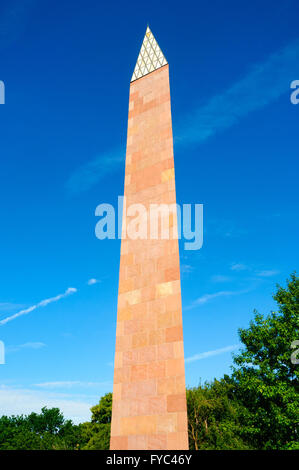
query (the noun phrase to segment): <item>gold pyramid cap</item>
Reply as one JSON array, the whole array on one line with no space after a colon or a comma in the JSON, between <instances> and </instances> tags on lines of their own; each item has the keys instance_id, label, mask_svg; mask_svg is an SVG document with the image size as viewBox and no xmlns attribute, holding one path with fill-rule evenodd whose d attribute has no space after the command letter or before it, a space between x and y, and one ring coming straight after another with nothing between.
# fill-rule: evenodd
<instances>
[{"instance_id":1,"label":"gold pyramid cap","mask_svg":"<svg viewBox=\"0 0 299 470\"><path fill-rule=\"evenodd\" d=\"M141 48L134 71L132 76L131 81L132 82L162 67L168 63L158 44L149 27L147 27L146 31Z\"/></svg>"}]
</instances>

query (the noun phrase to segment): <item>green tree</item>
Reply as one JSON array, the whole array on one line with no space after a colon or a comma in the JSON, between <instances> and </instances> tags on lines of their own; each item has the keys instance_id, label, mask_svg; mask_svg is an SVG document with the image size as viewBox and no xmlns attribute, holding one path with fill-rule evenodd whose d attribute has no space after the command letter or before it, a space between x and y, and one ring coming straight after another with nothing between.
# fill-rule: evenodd
<instances>
[{"instance_id":1,"label":"green tree","mask_svg":"<svg viewBox=\"0 0 299 470\"><path fill-rule=\"evenodd\" d=\"M190 449L196 450L203 449L207 450L232 449L247 449L248 445L241 438L239 419L241 405L233 395L233 385L224 380L215 380L211 383L206 383L195 388L187 389L188 428L189 434L189 443Z\"/></svg>"},{"instance_id":2,"label":"green tree","mask_svg":"<svg viewBox=\"0 0 299 470\"><path fill-rule=\"evenodd\" d=\"M40 414L34 412L27 416L10 416L12 417L2 416L0 419L0 449L13 450L11 449L28 450L42 450L75 449L79 446L85 444L82 437L79 426L74 425L70 420L65 420L62 414L58 408L47 409L43 408Z\"/></svg>"},{"instance_id":3,"label":"green tree","mask_svg":"<svg viewBox=\"0 0 299 470\"><path fill-rule=\"evenodd\" d=\"M107 393L100 399L99 404L92 407L91 410L92 414L91 421L92 423L107 424L111 423L112 409L112 393Z\"/></svg>"},{"instance_id":4,"label":"green tree","mask_svg":"<svg viewBox=\"0 0 299 470\"><path fill-rule=\"evenodd\" d=\"M33 412L26 418L26 423L29 429L33 432L39 434L43 434L47 432L53 435L57 434L61 429L65 423L65 420L62 414L58 408L47 409L46 407L43 407L40 414Z\"/></svg>"},{"instance_id":5,"label":"green tree","mask_svg":"<svg viewBox=\"0 0 299 470\"><path fill-rule=\"evenodd\" d=\"M100 400L99 404L92 407L91 409L92 415L91 419L91 423L88 422L81 425L81 431L83 439L86 443L81 447L85 450L104 450L109 449L110 439L111 418L112 412L112 393L106 393Z\"/></svg>"},{"instance_id":6,"label":"green tree","mask_svg":"<svg viewBox=\"0 0 299 470\"><path fill-rule=\"evenodd\" d=\"M278 286L277 292L273 297L278 305L278 312L272 312L266 317L256 311L248 329L239 329L239 337L244 346L242 350L234 358L234 364L232 378L236 395L243 404L242 424L243 434L247 441L256 449L285 449L298 447L299 392L298 388L299 366L291 362L291 345L293 341L299 339L298 329L299 313L299 278L293 273L285 288Z\"/></svg>"},{"instance_id":7,"label":"green tree","mask_svg":"<svg viewBox=\"0 0 299 470\"><path fill-rule=\"evenodd\" d=\"M30 449L41 449L41 441L39 436L31 431L26 424L26 419L22 416L11 416L13 417L2 416L0 419L0 450L11 450L18 449L23 450Z\"/></svg>"}]
</instances>

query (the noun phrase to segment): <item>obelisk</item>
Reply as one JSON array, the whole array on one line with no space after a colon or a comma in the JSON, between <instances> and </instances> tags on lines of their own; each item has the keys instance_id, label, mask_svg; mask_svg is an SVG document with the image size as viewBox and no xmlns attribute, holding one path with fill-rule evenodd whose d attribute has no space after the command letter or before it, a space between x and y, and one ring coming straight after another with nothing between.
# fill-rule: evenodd
<instances>
[{"instance_id":1,"label":"obelisk","mask_svg":"<svg viewBox=\"0 0 299 470\"><path fill-rule=\"evenodd\" d=\"M114 376L111 436L110 449L116 450L149 449L188 449L188 434L186 400L182 317L178 237L137 239L126 236L121 240L121 248ZM151 204L176 204L173 144L168 64L150 29L147 28L130 85L129 110L124 193L126 208L133 204L142 204L148 209ZM176 213L169 214L169 226L177 229ZM123 228L130 222L124 210Z\"/></svg>"}]
</instances>

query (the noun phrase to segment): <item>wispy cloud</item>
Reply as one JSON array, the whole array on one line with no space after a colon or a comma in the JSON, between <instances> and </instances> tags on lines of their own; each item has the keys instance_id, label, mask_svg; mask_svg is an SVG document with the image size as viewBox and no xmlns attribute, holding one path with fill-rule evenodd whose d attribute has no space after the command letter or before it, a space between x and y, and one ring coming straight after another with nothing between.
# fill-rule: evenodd
<instances>
[{"instance_id":1,"label":"wispy cloud","mask_svg":"<svg viewBox=\"0 0 299 470\"><path fill-rule=\"evenodd\" d=\"M117 149L101 154L92 159L75 170L70 176L66 184L67 191L70 195L74 195L90 189L101 179L108 174L118 169L124 161L125 153L123 149Z\"/></svg>"},{"instance_id":2,"label":"wispy cloud","mask_svg":"<svg viewBox=\"0 0 299 470\"><path fill-rule=\"evenodd\" d=\"M82 387L86 388L95 387L108 387L112 385L111 382L105 381L107 382L94 382L74 381L55 381L51 382L46 382L34 384L37 387L49 389L63 388Z\"/></svg>"},{"instance_id":3,"label":"wispy cloud","mask_svg":"<svg viewBox=\"0 0 299 470\"><path fill-rule=\"evenodd\" d=\"M47 406L49 409L54 407L59 408L67 419L71 419L76 423L84 422L90 419L90 407L96 402L91 397L87 397L84 399L78 399L74 396L69 398L62 394L57 392L52 392L44 390L34 390L18 388L4 387L0 385L0 416L5 415L9 416L11 415L28 414L34 411L35 412L40 413L42 407ZM109 391L112 387L105 389L105 391Z\"/></svg>"},{"instance_id":4,"label":"wispy cloud","mask_svg":"<svg viewBox=\"0 0 299 470\"><path fill-rule=\"evenodd\" d=\"M219 283L223 282L227 282L231 281L232 278L228 276L222 275L214 275L211 277L211 281L214 282L218 283L219 281Z\"/></svg>"},{"instance_id":5,"label":"wispy cloud","mask_svg":"<svg viewBox=\"0 0 299 470\"><path fill-rule=\"evenodd\" d=\"M263 270L255 273L257 274L257 275L261 277L271 277L276 275L280 273L279 272L278 270Z\"/></svg>"},{"instance_id":6,"label":"wispy cloud","mask_svg":"<svg viewBox=\"0 0 299 470\"><path fill-rule=\"evenodd\" d=\"M215 236L223 238L229 238L231 239L243 237L243 236L248 234L248 229L240 226L233 220L221 218L211 219L207 222L205 226L205 230L206 236Z\"/></svg>"},{"instance_id":7,"label":"wispy cloud","mask_svg":"<svg viewBox=\"0 0 299 470\"><path fill-rule=\"evenodd\" d=\"M235 344L233 345L228 346L218 349L204 352L196 354L185 359L185 362L188 363L193 362L204 359L214 356L219 355L238 349L240 346L240 344Z\"/></svg>"},{"instance_id":8,"label":"wispy cloud","mask_svg":"<svg viewBox=\"0 0 299 470\"><path fill-rule=\"evenodd\" d=\"M22 307L22 305L9 302L0 302L0 312L1 312L5 311L6 312L17 309Z\"/></svg>"},{"instance_id":9,"label":"wispy cloud","mask_svg":"<svg viewBox=\"0 0 299 470\"><path fill-rule=\"evenodd\" d=\"M231 270L236 271L243 271L249 269L247 265L240 263L233 263L230 268Z\"/></svg>"},{"instance_id":10,"label":"wispy cloud","mask_svg":"<svg viewBox=\"0 0 299 470\"><path fill-rule=\"evenodd\" d=\"M40 342L28 342L23 344L12 346L8 346L4 349L6 349L6 353L17 352L21 350L28 349L36 349L34 350L40 349L46 346L44 343Z\"/></svg>"},{"instance_id":11,"label":"wispy cloud","mask_svg":"<svg viewBox=\"0 0 299 470\"><path fill-rule=\"evenodd\" d=\"M2 5L4 3L3 1L1 5L0 30L0 48L4 47L17 40L23 32L27 25L28 20L32 15L32 10L36 3L36 0L15 0L13 1L7 2L7 6Z\"/></svg>"},{"instance_id":12,"label":"wispy cloud","mask_svg":"<svg viewBox=\"0 0 299 470\"><path fill-rule=\"evenodd\" d=\"M188 119L184 118L180 131L178 133L178 143L182 142L183 144L200 143L217 133L225 130L233 126L250 113L260 109L277 99L284 93L289 92L289 83L292 77L296 75L299 71L299 64L298 60L299 50L299 40L295 40L286 47L271 55L262 63L254 66L248 74L224 92L215 96L205 105L196 110Z\"/></svg>"},{"instance_id":13,"label":"wispy cloud","mask_svg":"<svg viewBox=\"0 0 299 470\"><path fill-rule=\"evenodd\" d=\"M231 264L230 269L237 272L244 271L251 271L256 276L260 278L269 277L275 276L275 275L279 274L279 271L275 269L271 269L257 270L252 266L247 265L240 263L235 263Z\"/></svg>"},{"instance_id":14,"label":"wispy cloud","mask_svg":"<svg viewBox=\"0 0 299 470\"><path fill-rule=\"evenodd\" d=\"M182 264L181 267L181 272L184 273L188 273L192 272L194 268L192 268L194 267L188 264Z\"/></svg>"},{"instance_id":15,"label":"wispy cloud","mask_svg":"<svg viewBox=\"0 0 299 470\"><path fill-rule=\"evenodd\" d=\"M191 114L183 117L175 132L176 136L175 145L181 145L200 144L215 134L231 127L252 112L260 109L277 99L284 93L288 92L290 80L299 73L299 64L298 60L299 48L299 39L277 52L272 54L262 63L255 65L248 74L222 93L211 98L206 105L200 107ZM109 152L104 152L80 167L73 172L66 183L66 188L69 194L76 194L87 190L94 186L101 178L118 169L124 161L124 150L117 148ZM230 237L236 235L234 230L227 230L224 235Z\"/></svg>"},{"instance_id":16,"label":"wispy cloud","mask_svg":"<svg viewBox=\"0 0 299 470\"><path fill-rule=\"evenodd\" d=\"M22 310L8 317L7 317L0 321L0 325L3 325L21 316L28 314L37 309L48 305L51 303L56 302L78 291L77 290L76 288L70 287L62 294L60 294L54 297L43 300L36 304L32 306Z\"/></svg>"},{"instance_id":17,"label":"wispy cloud","mask_svg":"<svg viewBox=\"0 0 299 470\"><path fill-rule=\"evenodd\" d=\"M63 332L59 333L62 334L60 335L66 338L72 338L74 337L73 333L69 332Z\"/></svg>"},{"instance_id":18,"label":"wispy cloud","mask_svg":"<svg viewBox=\"0 0 299 470\"><path fill-rule=\"evenodd\" d=\"M251 290L249 289L242 289L244 290L233 291L229 291L229 290L225 291L221 291L210 294L206 294L200 297L195 300L188 306L183 309L185 310L189 310L206 303L216 298L223 297L227 297L241 295L249 292Z\"/></svg>"},{"instance_id":19,"label":"wispy cloud","mask_svg":"<svg viewBox=\"0 0 299 470\"><path fill-rule=\"evenodd\" d=\"M100 282L101 281L94 278L92 278L88 280L87 283L88 285L92 285L96 284Z\"/></svg>"}]
</instances>

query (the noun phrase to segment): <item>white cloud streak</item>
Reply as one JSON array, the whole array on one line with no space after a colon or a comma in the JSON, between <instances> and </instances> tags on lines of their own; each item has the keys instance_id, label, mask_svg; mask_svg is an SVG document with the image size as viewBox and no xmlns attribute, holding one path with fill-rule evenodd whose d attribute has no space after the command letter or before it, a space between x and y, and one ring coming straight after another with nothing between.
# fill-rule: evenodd
<instances>
[{"instance_id":1,"label":"white cloud streak","mask_svg":"<svg viewBox=\"0 0 299 470\"><path fill-rule=\"evenodd\" d=\"M185 363L189 363L204 359L214 356L223 354L238 349L240 346L240 344L235 344L218 349L204 352L196 354L185 359Z\"/></svg>"},{"instance_id":2,"label":"white cloud streak","mask_svg":"<svg viewBox=\"0 0 299 470\"><path fill-rule=\"evenodd\" d=\"M234 271L243 271L248 269L248 266L245 265L240 263L235 263L233 264L232 264L230 269Z\"/></svg>"},{"instance_id":3,"label":"white cloud streak","mask_svg":"<svg viewBox=\"0 0 299 470\"><path fill-rule=\"evenodd\" d=\"M95 382L73 381L54 381L52 382L46 382L34 384L37 387L49 389L64 388L82 387L87 388L98 387L103 388L110 387L112 386L111 382Z\"/></svg>"},{"instance_id":4,"label":"white cloud streak","mask_svg":"<svg viewBox=\"0 0 299 470\"><path fill-rule=\"evenodd\" d=\"M223 275L214 275L211 277L211 281L217 283L228 282L232 280L231 277Z\"/></svg>"},{"instance_id":5,"label":"white cloud streak","mask_svg":"<svg viewBox=\"0 0 299 470\"><path fill-rule=\"evenodd\" d=\"M299 74L299 40L295 40L284 48L271 55L262 63L256 65L242 78L222 93L214 96L205 105L198 108L193 113L183 118L175 133L176 137L175 144L180 145L200 144L217 133L226 130L240 121L243 117L268 105L277 99L283 94L289 92L290 81ZM69 194L76 194L90 189L103 177L119 168L124 161L124 149L116 149L99 155L74 171L69 178L66 184L66 188ZM226 236L232 236L228 232Z\"/></svg>"},{"instance_id":6,"label":"white cloud streak","mask_svg":"<svg viewBox=\"0 0 299 470\"><path fill-rule=\"evenodd\" d=\"M299 63L298 59L299 51L299 40L295 40L284 48L271 55L262 63L254 66L248 74L224 92L215 96L204 106L195 111L188 119L184 118L180 132L178 132L178 142L185 144L200 143L217 133L225 130L233 126L250 113L258 110L278 99L283 94L289 92L289 88L290 80L299 73Z\"/></svg>"},{"instance_id":7,"label":"white cloud streak","mask_svg":"<svg viewBox=\"0 0 299 470\"><path fill-rule=\"evenodd\" d=\"M198 306L206 303L216 298L221 297L225 297L241 295L249 292L249 289L243 289L245 290L233 291L221 291L210 294L206 294L198 298L194 301L188 306L183 309L185 310L190 310Z\"/></svg>"},{"instance_id":8,"label":"white cloud streak","mask_svg":"<svg viewBox=\"0 0 299 470\"><path fill-rule=\"evenodd\" d=\"M17 352L21 350L28 349L36 349L34 350L40 349L46 346L44 343L40 342L28 342L26 343L14 346L8 346L5 348L6 352L6 353Z\"/></svg>"},{"instance_id":9,"label":"white cloud streak","mask_svg":"<svg viewBox=\"0 0 299 470\"><path fill-rule=\"evenodd\" d=\"M87 283L88 285L92 285L96 284L100 282L101 281L94 278L92 278L88 280Z\"/></svg>"},{"instance_id":10,"label":"white cloud streak","mask_svg":"<svg viewBox=\"0 0 299 470\"><path fill-rule=\"evenodd\" d=\"M19 304L15 304L10 302L0 302L0 312L4 311L7 312L15 309L20 308L23 306Z\"/></svg>"},{"instance_id":11,"label":"white cloud streak","mask_svg":"<svg viewBox=\"0 0 299 470\"><path fill-rule=\"evenodd\" d=\"M48 305L51 303L56 302L78 291L77 290L76 288L70 287L62 294L60 294L54 297L43 300L36 304L32 306L22 310L8 317L7 317L0 321L1 326L21 316L28 314L37 309Z\"/></svg>"},{"instance_id":12,"label":"white cloud streak","mask_svg":"<svg viewBox=\"0 0 299 470\"><path fill-rule=\"evenodd\" d=\"M280 273L279 272L278 270L264 270L262 271L256 273L256 274L261 277L271 277L276 275Z\"/></svg>"},{"instance_id":13,"label":"white cloud streak","mask_svg":"<svg viewBox=\"0 0 299 470\"><path fill-rule=\"evenodd\" d=\"M70 176L66 184L66 188L69 195L73 195L88 190L96 184L102 178L118 169L123 162L124 165L125 157L125 152L121 149L116 149L111 152L104 153L97 156L93 159L77 168Z\"/></svg>"}]
</instances>

